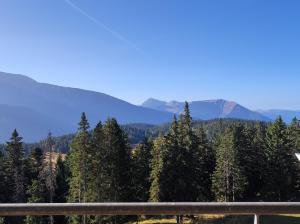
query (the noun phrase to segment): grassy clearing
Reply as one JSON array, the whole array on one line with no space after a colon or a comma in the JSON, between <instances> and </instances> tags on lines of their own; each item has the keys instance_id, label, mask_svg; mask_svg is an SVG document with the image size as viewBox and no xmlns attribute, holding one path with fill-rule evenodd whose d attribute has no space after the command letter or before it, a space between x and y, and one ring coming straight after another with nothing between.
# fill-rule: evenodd
<instances>
[{"instance_id":1,"label":"grassy clearing","mask_svg":"<svg viewBox=\"0 0 300 224\"><path fill-rule=\"evenodd\" d=\"M253 224L253 216L220 216L207 215L203 216L199 216L199 218L193 222L189 219L185 218L184 220L184 224L189 224L193 223L198 224ZM262 216L260 219L260 224L300 224L300 215L280 215L276 216ZM174 218L163 218L161 219L158 218L154 219L148 219L142 220L137 223L138 222L134 222L131 224L176 224L176 219Z\"/></svg>"}]
</instances>

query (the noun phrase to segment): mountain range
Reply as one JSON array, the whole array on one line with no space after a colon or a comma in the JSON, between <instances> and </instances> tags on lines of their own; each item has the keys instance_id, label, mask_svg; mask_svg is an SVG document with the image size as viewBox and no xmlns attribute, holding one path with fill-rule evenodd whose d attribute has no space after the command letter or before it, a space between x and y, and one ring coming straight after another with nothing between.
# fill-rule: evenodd
<instances>
[{"instance_id":1,"label":"mountain range","mask_svg":"<svg viewBox=\"0 0 300 224\"><path fill-rule=\"evenodd\" d=\"M217 99L219 100L215 100L195 101L189 102L190 109L192 117L200 119L207 120L218 118L232 118L249 120L253 120L270 121L271 119L257 112L248 109L234 102L228 101L221 99ZM149 108L161 111L169 112L175 114L180 114L183 112L185 103L181 102L174 101L166 102L150 98L141 105L144 107Z\"/></svg>"},{"instance_id":2,"label":"mountain range","mask_svg":"<svg viewBox=\"0 0 300 224\"><path fill-rule=\"evenodd\" d=\"M95 126L97 122L105 120L108 117L116 117L121 124L136 123L153 124L155 125L170 122L174 114L181 114L185 103L176 101L166 102L151 98L141 105L135 105L103 93L74 88L57 86L38 82L26 76L0 72L0 143L8 140L13 129L16 128L24 138L24 142L33 142L44 138L50 131L56 136L72 133L76 131L80 115L83 111L87 114L91 127ZM295 115L300 115L300 112L292 111L282 111L278 110L274 111L252 111L234 102L223 100L208 100L204 101L196 101L190 102L191 115L196 119L208 120L218 118L234 118L252 120L270 121L280 114L284 115L288 120Z\"/></svg>"},{"instance_id":3,"label":"mountain range","mask_svg":"<svg viewBox=\"0 0 300 224\"><path fill-rule=\"evenodd\" d=\"M164 112L137 106L105 94L96 92L47 84L38 82L26 76L11 74L0 72L0 141L2 142L8 139L13 129L17 128L20 133L24 138L25 141L30 142L38 140L45 137L50 130L55 136L75 132L82 112L86 112L91 125L94 126L98 121L107 119L107 117L116 117L120 123L141 123L158 124L170 121L172 114Z\"/></svg>"}]
</instances>

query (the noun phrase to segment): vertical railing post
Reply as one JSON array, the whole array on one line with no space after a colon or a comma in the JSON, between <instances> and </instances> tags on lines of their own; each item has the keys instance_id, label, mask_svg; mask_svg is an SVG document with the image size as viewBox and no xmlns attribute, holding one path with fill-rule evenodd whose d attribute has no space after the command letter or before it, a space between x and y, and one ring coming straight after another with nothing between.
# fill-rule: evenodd
<instances>
[{"instance_id":1,"label":"vertical railing post","mask_svg":"<svg viewBox=\"0 0 300 224\"><path fill-rule=\"evenodd\" d=\"M261 217L257 214L255 214L254 217L254 224L259 224L259 217Z\"/></svg>"}]
</instances>

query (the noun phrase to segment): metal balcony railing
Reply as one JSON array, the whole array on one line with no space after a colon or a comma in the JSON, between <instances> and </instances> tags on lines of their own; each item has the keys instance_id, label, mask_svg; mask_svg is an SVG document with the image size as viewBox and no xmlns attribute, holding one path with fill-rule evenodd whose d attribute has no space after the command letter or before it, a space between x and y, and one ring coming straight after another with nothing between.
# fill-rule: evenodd
<instances>
[{"instance_id":1,"label":"metal balcony railing","mask_svg":"<svg viewBox=\"0 0 300 224\"><path fill-rule=\"evenodd\" d=\"M74 215L190 215L211 214L234 215L254 215L254 223L259 224L259 215L266 215L293 214L300 214L300 203L262 203L259 202L255 203L64 203L58 204L54 203L24 204L0 204L0 216L25 216L29 215L34 216L49 215L67 215L65 216Z\"/></svg>"}]
</instances>

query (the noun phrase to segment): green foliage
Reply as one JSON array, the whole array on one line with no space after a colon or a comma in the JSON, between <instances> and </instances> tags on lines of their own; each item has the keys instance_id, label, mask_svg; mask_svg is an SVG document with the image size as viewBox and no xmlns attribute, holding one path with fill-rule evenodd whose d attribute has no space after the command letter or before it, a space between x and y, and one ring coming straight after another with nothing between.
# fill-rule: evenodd
<instances>
[{"instance_id":1,"label":"green foliage","mask_svg":"<svg viewBox=\"0 0 300 224\"><path fill-rule=\"evenodd\" d=\"M150 200L155 201L208 201L212 199L212 195L210 186L212 181L211 176L212 172L214 169L214 153L210 147L205 134L201 128L197 133L192 127L192 118L191 118L188 104L186 102L184 112L180 117L179 124L175 116L168 133L168 134L163 137L158 138L154 143L152 154L151 171L151 177Z\"/></svg>"},{"instance_id":2,"label":"green foliage","mask_svg":"<svg viewBox=\"0 0 300 224\"><path fill-rule=\"evenodd\" d=\"M61 144L59 138L50 137L38 144L24 146L29 151L25 155L22 140L15 129L9 142L1 146L0 155L0 190L0 202L26 202L30 203L53 202L59 203L70 202L122 202L137 201L141 202L150 201L156 202L171 201L197 201L201 202L218 201L298 201L300 197L300 165L294 154L299 151L300 143L300 123L296 118L287 126L280 117L273 123L269 123L235 120L192 121L188 104L186 104L184 112L180 117L178 122L175 116L172 123L159 126L144 125L140 124L120 126L115 119L108 119L103 125L100 121L94 129L90 130L88 120L83 112L76 136L63 137ZM21 218L5 218L5 223L25 223L30 224L59 223L123 223L129 220L123 217L74 216L68 218L64 217L29 217ZM65 156L60 155L56 161L51 162L52 153L59 150L62 145L68 146L71 141L71 149L64 162ZM128 133L132 143L139 143L129 145Z\"/></svg>"},{"instance_id":3,"label":"green foliage","mask_svg":"<svg viewBox=\"0 0 300 224\"><path fill-rule=\"evenodd\" d=\"M71 173L70 179L70 183L69 202L87 202L87 182L88 178L87 163L88 158L89 146L90 136L88 131L89 125L84 112L81 117L81 120L79 124L78 132L71 145L71 149L69 157L70 175Z\"/></svg>"},{"instance_id":4,"label":"green foliage","mask_svg":"<svg viewBox=\"0 0 300 224\"><path fill-rule=\"evenodd\" d=\"M69 186L70 184L68 202L79 202L85 203L91 201L90 195L88 194L89 176L88 165L90 145L90 141L89 124L86 117L85 113L82 113L81 118L79 125L78 132L71 145L71 149L69 157L69 167L70 171ZM84 224L87 222L87 216L81 217L72 217L72 223L78 223L82 222Z\"/></svg>"},{"instance_id":5,"label":"green foliage","mask_svg":"<svg viewBox=\"0 0 300 224\"><path fill-rule=\"evenodd\" d=\"M267 166L267 162L265 140L265 131L266 127L262 124L258 124L254 127L244 127L240 130L241 132L242 141L238 142L240 150L239 151L239 161L243 168L244 174L247 179L247 185L243 197L243 201L257 201L264 200L265 197L264 188L266 186L266 182L267 172L266 174Z\"/></svg>"},{"instance_id":6,"label":"green foliage","mask_svg":"<svg viewBox=\"0 0 300 224\"><path fill-rule=\"evenodd\" d=\"M161 194L161 190L160 188L162 176L162 171L164 163L164 158L166 146L166 141L165 137L161 136L154 140L153 146L151 154L152 155L151 166L150 181L151 179L150 194L150 201L154 202L158 202L163 200L163 198Z\"/></svg>"},{"instance_id":7,"label":"green foliage","mask_svg":"<svg viewBox=\"0 0 300 224\"><path fill-rule=\"evenodd\" d=\"M5 178L6 176L4 164L4 156L2 152L0 150L0 189L3 189L0 192L0 203L4 203L5 202L7 197L6 192L4 189L6 189L6 178Z\"/></svg>"},{"instance_id":8,"label":"green foliage","mask_svg":"<svg viewBox=\"0 0 300 224\"><path fill-rule=\"evenodd\" d=\"M59 156L56 163L56 178L55 183L56 181L56 187L54 196L53 201L56 203L66 203L67 201L69 186L67 181L69 174L68 168L62 158L60 154ZM55 216L54 219L54 223L61 224L67 223L67 218L63 216Z\"/></svg>"},{"instance_id":9,"label":"green foliage","mask_svg":"<svg viewBox=\"0 0 300 224\"><path fill-rule=\"evenodd\" d=\"M9 142L7 142L6 151L6 155L4 163L5 163L6 181L6 186L8 198L10 202L21 203L26 201L25 194L25 158L22 143L22 139L18 134L17 130L14 130L11 137ZM23 223L23 217L12 217L7 221L18 224L19 223Z\"/></svg>"},{"instance_id":10,"label":"green foliage","mask_svg":"<svg viewBox=\"0 0 300 224\"><path fill-rule=\"evenodd\" d=\"M175 117L168 135L165 138L166 142L165 149L162 153L161 157L163 158L163 161L161 169L160 179L159 184L160 182L160 201L185 201L186 196L189 193L184 191L187 189L187 181L186 181L188 173L186 173L187 169L186 165L186 157L184 157L188 154L184 151L186 149L181 148L179 141L179 132L178 123Z\"/></svg>"},{"instance_id":11,"label":"green foliage","mask_svg":"<svg viewBox=\"0 0 300 224\"><path fill-rule=\"evenodd\" d=\"M268 162L267 177L267 194L269 200L280 201L284 201L291 200L296 195L292 195L296 192L296 185L299 179L298 175L299 171L299 165L297 160L294 154L295 152L292 141L290 141L288 134L288 129L286 125L280 116L275 122L268 127L266 135L266 150Z\"/></svg>"},{"instance_id":12,"label":"green foliage","mask_svg":"<svg viewBox=\"0 0 300 224\"><path fill-rule=\"evenodd\" d=\"M43 173L44 165L44 155L41 149L39 148L34 148L30 153L28 158L27 159L27 175L28 175L26 195L27 193L27 202L30 203L44 203L48 202L48 192L46 187L46 183L45 176ZM46 224L48 219L47 217L43 217L27 216L25 220L25 224L41 224L45 223Z\"/></svg>"},{"instance_id":13,"label":"green foliage","mask_svg":"<svg viewBox=\"0 0 300 224\"><path fill-rule=\"evenodd\" d=\"M212 147L208 140L203 128L200 128L196 130L197 141L195 150L193 154L194 160L193 158L194 164L193 163L194 174L193 181L195 192L197 192L195 201L205 202L207 201L211 201L214 199L212 189L212 175L215 169L215 152Z\"/></svg>"},{"instance_id":14,"label":"green foliage","mask_svg":"<svg viewBox=\"0 0 300 224\"><path fill-rule=\"evenodd\" d=\"M300 152L300 121L296 118L294 118L291 123L289 127L288 128L289 140L290 140L294 151L299 152Z\"/></svg>"},{"instance_id":15,"label":"green foliage","mask_svg":"<svg viewBox=\"0 0 300 224\"><path fill-rule=\"evenodd\" d=\"M232 202L237 201L241 199L247 183L247 179L244 175L243 170L238 157L239 151L239 145L235 144L241 140L238 132L236 128L231 128L226 130L224 134L220 138L217 148L216 161L216 168L213 174L213 188L217 201L226 202Z\"/></svg>"},{"instance_id":16,"label":"green foliage","mask_svg":"<svg viewBox=\"0 0 300 224\"><path fill-rule=\"evenodd\" d=\"M106 175L108 185L105 186L107 196L106 197L106 201L119 202L124 202L129 201L131 196L130 191L131 186L130 159L130 149L126 135L119 125L115 119L108 119L105 124L103 128L104 134L104 139L103 144L106 151L106 161L107 166L104 167Z\"/></svg>"},{"instance_id":17,"label":"green foliage","mask_svg":"<svg viewBox=\"0 0 300 224\"><path fill-rule=\"evenodd\" d=\"M6 146L7 153L6 162L5 160L6 165L6 169L8 181L9 188L11 191L12 201L18 203L25 202L25 186L24 165L24 161L25 159L22 144L22 139L19 135L17 131L18 130L14 130L12 134L12 136L9 142L7 142L7 148Z\"/></svg>"},{"instance_id":18,"label":"green foliage","mask_svg":"<svg viewBox=\"0 0 300 224\"><path fill-rule=\"evenodd\" d=\"M132 155L132 179L133 192L135 192L135 201L140 202L147 202L149 199L149 191L151 182L150 181L150 162L152 158L151 152L153 145L152 147L152 142L151 142L147 139L145 139L143 143L140 144L133 150Z\"/></svg>"}]
</instances>

